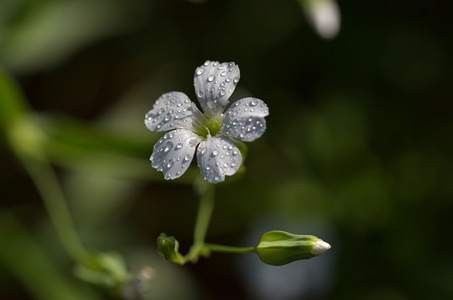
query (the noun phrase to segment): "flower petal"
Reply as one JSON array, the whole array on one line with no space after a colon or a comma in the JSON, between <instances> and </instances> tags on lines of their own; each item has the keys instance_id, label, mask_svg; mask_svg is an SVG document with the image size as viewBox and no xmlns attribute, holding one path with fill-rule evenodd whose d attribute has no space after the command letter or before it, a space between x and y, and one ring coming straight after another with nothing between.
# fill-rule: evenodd
<instances>
[{"instance_id":1,"label":"flower petal","mask_svg":"<svg viewBox=\"0 0 453 300\"><path fill-rule=\"evenodd\" d=\"M264 117L270 114L267 105L262 100L254 98L248 97L239 100L232 104L232 105L225 113L223 122L221 128L221 132L243 141L250 142L260 137L266 129L266 122Z\"/></svg>"},{"instance_id":2,"label":"flower petal","mask_svg":"<svg viewBox=\"0 0 453 300\"><path fill-rule=\"evenodd\" d=\"M145 125L149 130L157 132L180 128L193 129L194 109L198 110L195 105L184 93L178 92L171 92L162 95L155 103L152 110L147 113L145 117Z\"/></svg>"},{"instance_id":3,"label":"flower petal","mask_svg":"<svg viewBox=\"0 0 453 300\"><path fill-rule=\"evenodd\" d=\"M222 113L228 103L228 99L234 91L236 85L239 81L240 75L239 67L233 62L225 63L206 61L204 64L196 69L194 77L194 85L196 94L204 113L208 115Z\"/></svg>"},{"instance_id":4,"label":"flower petal","mask_svg":"<svg viewBox=\"0 0 453 300\"><path fill-rule=\"evenodd\" d=\"M211 183L217 183L225 180L225 175L229 176L235 174L241 165L242 157L239 150L231 140L221 135L212 137L209 134L206 141L201 142L197 150L197 161L202 175L205 180Z\"/></svg>"},{"instance_id":5,"label":"flower petal","mask_svg":"<svg viewBox=\"0 0 453 300\"><path fill-rule=\"evenodd\" d=\"M188 129L177 129L167 133L155 144L153 152L150 159L153 167L164 174L164 179L174 179L180 177L189 167L194 155L196 147L200 142L203 139Z\"/></svg>"}]
</instances>

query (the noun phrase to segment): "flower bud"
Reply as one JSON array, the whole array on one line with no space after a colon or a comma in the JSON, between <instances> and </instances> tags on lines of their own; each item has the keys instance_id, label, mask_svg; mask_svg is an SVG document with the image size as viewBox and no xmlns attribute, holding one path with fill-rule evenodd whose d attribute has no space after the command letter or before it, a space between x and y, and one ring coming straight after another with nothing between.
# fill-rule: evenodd
<instances>
[{"instance_id":1,"label":"flower bud","mask_svg":"<svg viewBox=\"0 0 453 300\"><path fill-rule=\"evenodd\" d=\"M182 255L178 252L179 248L179 242L172 236L168 236L164 233L160 233L162 234L157 238L157 249L159 254L164 257L165 260L168 261L174 262L179 264L183 264L183 259Z\"/></svg>"},{"instance_id":2,"label":"flower bud","mask_svg":"<svg viewBox=\"0 0 453 300\"><path fill-rule=\"evenodd\" d=\"M277 230L266 233L262 235L258 244L255 250L262 262L271 265L277 266L287 264L294 261L304 259L308 259L320 255L332 247L330 245L317 237L312 235L297 235L282 231Z\"/></svg>"}]
</instances>

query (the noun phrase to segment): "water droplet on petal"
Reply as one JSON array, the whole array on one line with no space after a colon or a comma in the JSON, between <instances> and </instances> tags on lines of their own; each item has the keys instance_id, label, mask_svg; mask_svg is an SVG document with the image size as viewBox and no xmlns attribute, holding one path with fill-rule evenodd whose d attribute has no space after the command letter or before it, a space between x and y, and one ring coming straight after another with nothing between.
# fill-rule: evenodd
<instances>
[{"instance_id":1,"label":"water droplet on petal","mask_svg":"<svg viewBox=\"0 0 453 300\"><path fill-rule=\"evenodd\" d=\"M169 141L170 142L167 142L164 149L162 150L165 152L166 152L170 151L173 147L173 143Z\"/></svg>"},{"instance_id":2,"label":"water droplet on petal","mask_svg":"<svg viewBox=\"0 0 453 300\"><path fill-rule=\"evenodd\" d=\"M219 151L217 150L215 150L211 153L215 156L217 156L219 153Z\"/></svg>"},{"instance_id":3,"label":"water droplet on petal","mask_svg":"<svg viewBox=\"0 0 453 300\"><path fill-rule=\"evenodd\" d=\"M258 103L257 99L252 99L249 104L251 106L256 106Z\"/></svg>"},{"instance_id":4,"label":"water droplet on petal","mask_svg":"<svg viewBox=\"0 0 453 300\"><path fill-rule=\"evenodd\" d=\"M207 79L208 82L210 82L214 81L215 77L214 75L210 75Z\"/></svg>"},{"instance_id":5,"label":"water droplet on petal","mask_svg":"<svg viewBox=\"0 0 453 300\"><path fill-rule=\"evenodd\" d=\"M236 84L239 82L239 77L235 77L233 80L233 83Z\"/></svg>"},{"instance_id":6,"label":"water droplet on petal","mask_svg":"<svg viewBox=\"0 0 453 300\"><path fill-rule=\"evenodd\" d=\"M200 67L200 68L197 69L196 74L198 76L202 75L204 73L205 69Z\"/></svg>"},{"instance_id":7,"label":"water droplet on petal","mask_svg":"<svg viewBox=\"0 0 453 300\"><path fill-rule=\"evenodd\" d=\"M183 146L183 144L182 143L178 143L175 148L177 150L182 148Z\"/></svg>"},{"instance_id":8,"label":"water droplet on petal","mask_svg":"<svg viewBox=\"0 0 453 300\"><path fill-rule=\"evenodd\" d=\"M171 168L173 166L174 162L175 161L171 160L167 163L166 167L169 168Z\"/></svg>"},{"instance_id":9,"label":"water droplet on petal","mask_svg":"<svg viewBox=\"0 0 453 300\"><path fill-rule=\"evenodd\" d=\"M191 160L192 156L188 154L184 157L184 161L187 162L187 161Z\"/></svg>"}]
</instances>

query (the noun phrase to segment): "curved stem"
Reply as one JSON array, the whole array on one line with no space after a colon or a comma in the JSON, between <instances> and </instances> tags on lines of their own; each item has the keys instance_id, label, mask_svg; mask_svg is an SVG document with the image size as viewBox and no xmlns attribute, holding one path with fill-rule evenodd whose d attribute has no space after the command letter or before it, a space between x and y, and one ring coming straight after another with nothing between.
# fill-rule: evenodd
<instances>
[{"instance_id":1,"label":"curved stem","mask_svg":"<svg viewBox=\"0 0 453 300\"><path fill-rule=\"evenodd\" d=\"M66 251L73 259L79 263L83 263L87 256L87 252L80 240L75 229L67 206L65 197L57 178L55 174L49 165L45 163L35 161L32 159L19 155L20 160L28 172L44 202L50 218L59 237Z\"/></svg>"}]
</instances>

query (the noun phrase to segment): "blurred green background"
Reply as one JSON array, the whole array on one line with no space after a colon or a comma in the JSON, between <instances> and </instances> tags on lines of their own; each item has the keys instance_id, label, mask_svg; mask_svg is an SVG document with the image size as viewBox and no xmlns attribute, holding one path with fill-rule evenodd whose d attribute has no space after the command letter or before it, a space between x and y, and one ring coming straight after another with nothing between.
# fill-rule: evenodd
<instances>
[{"instance_id":1,"label":"blurred green background","mask_svg":"<svg viewBox=\"0 0 453 300\"><path fill-rule=\"evenodd\" d=\"M335 39L325 41L312 30L298 0L277 1L265 0L197 1L93 0L0 0L0 64L19 85L31 117L45 136L45 149L60 180L81 239L88 248L122 253L132 273L148 265L152 270L145 299L447 299L453 298L453 247L451 243L453 220L452 66L451 20L449 10L437 1L341 1L341 31ZM273 228L317 235L332 244L332 249L320 257L282 267L263 266L256 257L219 254L182 267L165 262L156 254L155 239L162 231L177 237L185 254L191 244L198 199L191 184L198 172L195 165L181 179L166 182L148 163L155 142L162 135L148 131L143 124L144 115L163 92L182 91L194 101L193 72L205 60L234 61L241 67L241 78L232 100L250 95L264 100L271 110L265 135L250 145L244 176L218 184L216 206L207 241L242 246L255 245L261 233ZM8 77L0 76L3 126L0 151L1 176L0 237L0 299L109 299L108 295L86 285L72 275L73 264L62 247L35 186L7 143L9 118L22 108L6 90ZM33 152L24 136L22 147Z\"/></svg>"}]
</instances>

